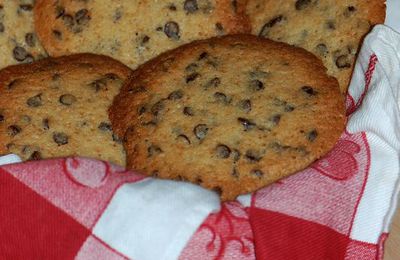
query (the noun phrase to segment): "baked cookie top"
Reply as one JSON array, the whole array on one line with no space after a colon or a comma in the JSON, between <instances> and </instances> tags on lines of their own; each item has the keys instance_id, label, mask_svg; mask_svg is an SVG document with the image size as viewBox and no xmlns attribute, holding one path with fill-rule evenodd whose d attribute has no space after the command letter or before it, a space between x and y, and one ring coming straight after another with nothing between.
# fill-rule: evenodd
<instances>
[{"instance_id":1,"label":"baked cookie top","mask_svg":"<svg viewBox=\"0 0 400 260\"><path fill-rule=\"evenodd\" d=\"M14 65L0 71L0 154L13 153L21 156L23 160L31 160L78 155L105 160L124 166L125 162L125 155L121 143L111 131L111 125L108 119L107 110L116 94L118 93L123 81L131 71L128 67L108 57L90 54L80 54L56 58L47 58L30 64Z\"/></svg>"},{"instance_id":2,"label":"baked cookie top","mask_svg":"<svg viewBox=\"0 0 400 260\"><path fill-rule=\"evenodd\" d=\"M71 0L37 0L35 7L35 25L38 35L49 54L56 56L79 52L89 52L107 55L115 58L133 68L165 51L191 41L229 33L242 32L250 32L250 26L244 14L246 0L189 0L157 1L144 0L138 1L122 0L118 1L108 0L77 1Z\"/></svg>"},{"instance_id":3,"label":"baked cookie top","mask_svg":"<svg viewBox=\"0 0 400 260\"><path fill-rule=\"evenodd\" d=\"M247 13L251 21L252 27L252 33L260 36L287 43L307 49L322 59L324 64L328 70L328 74L337 78L343 95L346 93L349 85L358 51L364 37L370 30L373 25L384 22L385 16L385 1L381 0L291 0L278 2L271 0L248 0Z\"/></svg>"},{"instance_id":4,"label":"baked cookie top","mask_svg":"<svg viewBox=\"0 0 400 260\"><path fill-rule=\"evenodd\" d=\"M10 65L22 63L29 63L47 56L47 55L39 42L34 31L33 14L33 8L34 0L0 0L0 58L0 69Z\"/></svg>"},{"instance_id":5,"label":"baked cookie top","mask_svg":"<svg viewBox=\"0 0 400 260\"><path fill-rule=\"evenodd\" d=\"M326 75L326 70L319 59L302 49L250 35L233 35L194 42L170 51L143 65L132 74L114 100L109 113L114 131L123 138L127 156L127 166L149 175L180 180L187 180L220 193L223 200L230 200L241 194L253 191L306 167L331 149L343 131L345 122L344 101L335 78Z\"/></svg>"}]
</instances>

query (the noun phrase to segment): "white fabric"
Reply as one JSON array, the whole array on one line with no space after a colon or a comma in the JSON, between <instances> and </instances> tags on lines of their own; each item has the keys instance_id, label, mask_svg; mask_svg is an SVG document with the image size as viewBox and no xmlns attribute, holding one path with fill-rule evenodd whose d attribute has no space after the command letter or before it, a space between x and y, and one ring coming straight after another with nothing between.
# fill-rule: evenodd
<instances>
[{"instance_id":1,"label":"white fabric","mask_svg":"<svg viewBox=\"0 0 400 260\"><path fill-rule=\"evenodd\" d=\"M14 154L8 154L10 155L0 156L0 165L4 165L9 164L22 162L21 158L18 156Z\"/></svg>"},{"instance_id":2,"label":"white fabric","mask_svg":"<svg viewBox=\"0 0 400 260\"><path fill-rule=\"evenodd\" d=\"M397 199L396 192L399 180L400 134L400 114L398 104L398 91L400 87L400 35L386 26L376 26L372 32L365 40L358 58L358 63L350 88L356 97L362 96L358 92L365 84L364 74L368 67L368 60L372 54L376 54L378 61L375 68L368 93L365 97L361 109L357 110L350 118L348 124L348 131L355 132L366 130L367 137L371 152L371 165L367 183L355 217L351 238L366 242L377 243L380 235L390 222L393 212L390 208L395 208Z\"/></svg>"},{"instance_id":3,"label":"white fabric","mask_svg":"<svg viewBox=\"0 0 400 260\"><path fill-rule=\"evenodd\" d=\"M386 13L386 15L385 24L398 31L399 33L400 31L400 0L387 0L386 3L387 8Z\"/></svg>"},{"instance_id":4,"label":"white fabric","mask_svg":"<svg viewBox=\"0 0 400 260\"><path fill-rule=\"evenodd\" d=\"M200 225L211 212L218 211L220 207L219 197L214 193L188 183L151 179L136 183L123 185L116 193L94 228L93 233L98 237L117 250L130 258L144 260L150 260L177 259L188 241Z\"/></svg>"}]
</instances>

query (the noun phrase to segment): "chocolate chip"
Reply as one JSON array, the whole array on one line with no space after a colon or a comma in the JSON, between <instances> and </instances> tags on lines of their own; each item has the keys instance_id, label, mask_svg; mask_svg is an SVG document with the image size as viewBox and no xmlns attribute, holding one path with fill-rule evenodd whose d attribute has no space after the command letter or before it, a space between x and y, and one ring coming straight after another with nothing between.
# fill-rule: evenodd
<instances>
[{"instance_id":1,"label":"chocolate chip","mask_svg":"<svg viewBox=\"0 0 400 260\"><path fill-rule=\"evenodd\" d=\"M159 176L159 171L158 170L154 170L153 172L152 170L151 176L155 178Z\"/></svg>"},{"instance_id":2,"label":"chocolate chip","mask_svg":"<svg viewBox=\"0 0 400 260\"><path fill-rule=\"evenodd\" d=\"M5 27L3 23L1 21L0 24L0 33L3 33L5 31Z\"/></svg>"},{"instance_id":3,"label":"chocolate chip","mask_svg":"<svg viewBox=\"0 0 400 260\"><path fill-rule=\"evenodd\" d=\"M214 187L213 186L212 191L216 192L220 197L222 195L222 191L223 192L221 187L217 186L218 187Z\"/></svg>"},{"instance_id":4,"label":"chocolate chip","mask_svg":"<svg viewBox=\"0 0 400 260\"><path fill-rule=\"evenodd\" d=\"M283 21L284 19L282 15L278 15L280 16L277 16L272 19L265 24L264 25L261 30L259 34L260 37L266 37L268 34L270 29L276 25L277 24Z\"/></svg>"},{"instance_id":5,"label":"chocolate chip","mask_svg":"<svg viewBox=\"0 0 400 260\"><path fill-rule=\"evenodd\" d=\"M274 115L270 118L269 119L270 122L276 126L277 125L278 125L281 119L281 115L279 114L275 114L277 115Z\"/></svg>"},{"instance_id":6,"label":"chocolate chip","mask_svg":"<svg viewBox=\"0 0 400 260\"><path fill-rule=\"evenodd\" d=\"M148 154L148 157L153 157L151 156L157 155L163 152L161 148L158 146L153 144L149 146L147 150Z\"/></svg>"},{"instance_id":7,"label":"chocolate chip","mask_svg":"<svg viewBox=\"0 0 400 260\"><path fill-rule=\"evenodd\" d=\"M102 78L97 80L96 80L88 84L89 86L95 90L95 92L99 92L101 90L107 90L107 80L106 78Z\"/></svg>"},{"instance_id":8,"label":"chocolate chip","mask_svg":"<svg viewBox=\"0 0 400 260\"><path fill-rule=\"evenodd\" d=\"M60 103L66 106L69 106L76 102L77 100L75 96L70 94L65 94L60 96L59 101Z\"/></svg>"},{"instance_id":9,"label":"chocolate chip","mask_svg":"<svg viewBox=\"0 0 400 260\"><path fill-rule=\"evenodd\" d=\"M231 151L229 147L225 145L221 145L223 144L216 146L216 153L219 158L223 158L224 159L229 158L229 157L231 153Z\"/></svg>"},{"instance_id":10,"label":"chocolate chip","mask_svg":"<svg viewBox=\"0 0 400 260\"><path fill-rule=\"evenodd\" d=\"M165 107L164 102L165 101L161 100L157 102L151 107L151 113L155 116L157 116Z\"/></svg>"},{"instance_id":11,"label":"chocolate chip","mask_svg":"<svg viewBox=\"0 0 400 260\"><path fill-rule=\"evenodd\" d=\"M112 131L112 127L110 123L105 122L101 122L98 127L99 130L107 132L105 131Z\"/></svg>"},{"instance_id":12,"label":"chocolate chip","mask_svg":"<svg viewBox=\"0 0 400 260\"><path fill-rule=\"evenodd\" d=\"M201 177L197 177L194 182L197 184L199 184L203 183L203 181Z\"/></svg>"},{"instance_id":13,"label":"chocolate chip","mask_svg":"<svg viewBox=\"0 0 400 260\"><path fill-rule=\"evenodd\" d=\"M138 114L141 115L145 113L146 111L146 107L144 106L140 106L138 109Z\"/></svg>"},{"instance_id":14,"label":"chocolate chip","mask_svg":"<svg viewBox=\"0 0 400 260\"><path fill-rule=\"evenodd\" d=\"M61 17L65 14L65 11L64 7L60 6L56 6L55 8L55 12L56 18L57 19Z\"/></svg>"},{"instance_id":15,"label":"chocolate chip","mask_svg":"<svg viewBox=\"0 0 400 260\"><path fill-rule=\"evenodd\" d=\"M240 161L239 160L241 155L240 151L239 151L236 149L235 148L232 152L232 154L234 162Z\"/></svg>"},{"instance_id":16,"label":"chocolate chip","mask_svg":"<svg viewBox=\"0 0 400 260\"><path fill-rule=\"evenodd\" d=\"M64 24L64 25L70 28L72 28L74 25L75 24L74 19L71 15L64 15L62 16L62 20Z\"/></svg>"},{"instance_id":17,"label":"chocolate chip","mask_svg":"<svg viewBox=\"0 0 400 260\"><path fill-rule=\"evenodd\" d=\"M249 89L253 91L259 91L265 88L263 82L262 82L259 80L251 80L249 84Z\"/></svg>"},{"instance_id":18,"label":"chocolate chip","mask_svg":"<svg viewBox=\"0 0 400 260\"><path fill-rule=\"evenodd\" d=\"M43 119L42 122L43 131L44 130L49 130L50 129L49 124L49 119L45 118L47 119Z\"/></svg>"},{"instance_id":19,"label":"chocolate chip","mask_svg":"<svg viewBox=\"0 0 400 260\"><path fill-rule=\"evenodd\" d=\"M336 62L336 66L339 68L350 68L351 66L351 62L348 55L342 55L338 57L337 56Z\"/></svg>"},{"instance_id":20,"label":"chocolate chip","mask_svg":"<svg viewBox=\"0 0 400 260\"><path fill-rule=\"evenodd\" d=\"M330 30L335 30L336 28L334 21L327 21L326 24L326 28Z\"/></svg>"},{"instance_id":21,"label":"chocolate chip","mask_svg":"<svg viewBox=\"0 0 400 260\"><path fill-rule=\"evenodd\" d=\"M216 31L217 29L218 34L223 34L224 33L224 29L222 24L220 23L216 23L215 25Z\"/></svg>"},{"instance_id":22,"label":"chocolate chip","mask_svg":"<svg viewBox=\"0 0 400 260\"><path fill-rule=\"evenodd\" d=\"M245 154L246 159L251 162L253 163L256 162L260 161L263 157L259 152L252 150L247 150Z\"/></svg>"},{"instance_id":23,"label":"chocolate chip","mask_svg":"<svg viewBox=\"0 0 400 260\"><path fill-rule=\"evenodd\" d=\"M289 105L285 105L284 110L286 112L291 112L295 110L295 107L293 105L287 104Z\"/></svg>"},{"instance_id":24,"label":"chocolate chip","mask_svg":"<svg viewBox=\"0 0 400 260\"><path fill-rule=\"evenodd\" d=\"M200 75L200 74L196 72L194 73L189 74L186 78L186 83L189 83L197 79Z\"/></svg>"},{"instance_id":25,"label":"chocolate chip","mask_svg":"<svg viewBox=\"0 0 400 260\"><path fill-rule=\"evenodd\" d=\"M13 57L18 61L24 61L28 56L28 52L22 47L18 46L13 49Z\"/></svg>"},{"instance_id":26,"label":"chocolate chip","mask_svg":"<svg viewBox=\"0 0 400 260\"><path fill-rule=\"evenodd\" d=\"M356 8L353 6L348 6L347 9L348 11L352 12L356 11Z\"/></svg>"},{"instance_id":27,"label":"chocolate chip","mask_svg":"<svg viewBox=\"0 0 400 260\"><path fill-rule=\"evenodd\" d=\"M142 46L143 45L149 42L150 38L149 36L145 35L144 35L141 41Z\"/></svg>"},{"instance_id":28,"label":"chocolate chip","mask_svg":"<svg viewBox=\"0 0 400 260\"><path fill-rule=\"evenodd\" d=\"M239 123L241 123L244 128L245 132L246 131L253 129L256 125L256 124L250 120L243 118L238 118Z\"/></svg>"},{"instance_id":29,"label":"chocolate chip","mask_svg":"<svg viewBox=\"0 0 400 260\"><path fill-rule=\"evenodd\" d=\"M75 19L78 25L79 24L83 25L87 24L90 19L91 19L89 15L89 11L86 9L81 9L75 13Z\"/></svg>"},{"instance_id":30,"label":"chocolate chip","mask_svg":"<svg viewBox=\"0 0 400 260\"><path fill-rule=\"evenodd\" d=\"M164 32L167 36L169 38L173 38L171 39L178 40L180 38L179 31L180 31L179 26L176 22L170 21L171 22L167 22L164 27Z\"/></svg>"},{"instance_id":31,"label":"chocolate chip","mask_svg":"<svg viewBox=\"0 0 400 260\"><path fill-rule=\"evenodd\" d=\"M4 116L0 114L0 122L4 122L5 118Z\"/></svg>"},{"instance_id":32,"label":"chocolate chip","mask_svg":"<svg viewBox=\"0 0 400 260\"><path fill-rule=\"evenodd\" d=\"M59 146L63 145L68 144L68 140L69 138L65 133L61 132L57 132L53 133L53 138L54 142L56 142Z\"/></svg>"},{"instance_id":33,"label":"chocolate chip","mask_svg":"<svg viewBox=\"0 0 400 260\"><path fill-rule=\"evenodd\" d=\"M121 137L120 139L116 134L113 133L112 136L112 140L117 143L122 143Z\"/></svg>"},{"instance_id":34,"label":"chocolate chip","mask_svg":"<svg viewBox=\"0 0 400 260\"><path fill-rule=\"evenodd\" d=\"M213 87L218 87L221 83L221 82L220 78L216 77L212 79L207 82L204 86L205 90L206 89Z\"/></svg>"},{"instance_id":35,"label":"chocolate chip","mask_svg":"<svg viewBox=\"0 0 400 260\"><path fill-rule=\"evenodd\" d=\"M297 0L295 4L295 9L298 10L302 10L308 7L311 2L311 0Z\"/></svg>"},{"instance_id":36,"label":"chocolate chip","mask_svg":"<svg viewBox=\"0 0 400 260\"><path fill-rule=\"evenodd\" d=\"M53 74L51 79L54 81L56 81L60 79L61 79L61 75L57 73L56 73L54 74Z\"/></svg>"},{"instance_id":37,"label":"chocolate chip","mask_svg":"<svg viewBox=\"0 0 400 260\"><path fill-rule=\"evenodd\" d=\"M322 43L320 45L319 43L316 47L316 50L319 55L325 57L326 57L326 56L328 53L328 49L326 45Z\"/></svg>"},{"instance_id":38,"label":"chocolate chip","mask_svg":"<svg viewBox=\"0 0 400 260\"><path fill-rule=\"evenodd\" d=\"M315 141L318 135L318 133L315 129L311 131L307 134L307 139L311 142Z\"/></svg>"},{"instance_id":39,"label":"chocolate chip","mask_svg":"<svg viewBox=\"0 0 400 260\"><path fill-rule=\"evenodd\" d=\"M245 112L247 113L251 111L252 107L251 102L249 99L244 99L246 100L242 100L239 102L239 106L241 110L242 109Z\"/></svg>"},{"instance_id":40,"label":"chocolate chip","mask_svg":"<svg viewBox=\"0 0 400 260\"><path fill-rule=\"evenodd\" d=\"M113 18L113 22L116 22L121 19L122 15L122 10L119 8L118 8L114 11Z\"/></svg>"},{"instance_id":41,"label":"chocolate chip","mask_svg":"<svg viewBox=\"0 0 400 260\"><path fill-rule=\"evenodd\" d=\"M28 46L33 47L35 46L36 41L34 33L27 33L25 36L25 42L26 42Z\"/></svg>"},{"instance_id":42,"label":"chocolate chip","mask_svg":"<svg viewBox=\"0 0 400 260\"><path fill-rule=\"evenodd\" d=\"M175 5L174 4L170 4L168 7L169 10L172 11L177 11L177 9Z\"/></svg>"},{"instance_id":43,"label":"chocolate chip","mask_svg":"<svg viewBox=\"0 0 400 260\"><path fill-rule=\"evenodd\" d=\"M240 174L236 168L237 167L233 167L233 169L231 175L236 178L239 178Z\"/></svg>"},{"instance_id":44,"label":"chocolate chip","mask_svg":"<svg viewBox=\"0 0 400 260\"><path fill-rule=\"evenodd\" d=\"M235 13L237 12L237 6L238 8L237 4L237 0L232 0L231 3L232 8Z\"/></svg>"},{"instance_id":45,"label":"chocolate chip","mask_svg":"<svg viewBox=\"0 0 400 260\"><path fill-rule=\"evenodd\" d=\"M18 134L22 131L21 127L20 127L17 125L10 125L9 127L8 125L7 131L8 129L8 133L10 136L14 136Z\"/></svg>"},{"instance_id":46,"label":"chocolate chip","mask_svg":"<svg viewBox=\"0 0 400 260\"><path fill-rule=\"evenodd\" d=\"M34 151L31 155L28 160L38 160L42 159L42 156L40 152L38 151Z\"/></svg>"},{"instance_id":47,"label":"chocolate chip","mask_svg":"<svg viewBox=\"0 0 400 260\"><path fill-rule=\"evenodd\" d=\"M187 144L191 144L191 143L190 139L185 135L181 134L177 136L177 140L183 142Z\"/></svg>"},{"instance_id":48,"label":"chocolate chip","mask_svg":"<svg viewBox=\"0 0 400 260\"><path fill-rule=\"evenodd\" d=\"M224 93L220 92L215 92L214 95L215 100L220 103L227 104L229 104L231 100L231 98L227 97Z\"/></svg>"},{"instance_id":49,"label":"chocolate chip","mask_svg":"<svg viewBox=\"0 0 400 260\"><path fill-rule=\"evenodd\" d=\"M303 86L301 89L303 92L309 96L314 96L318 94L319 93L312 88L313 87L307 86Z\"/></svg>"},{"instance_id":50,"label":"chocolate chip","mask_svg":"<svg viewBox=\"0 0 400 260\"><path fill-rule=\"evenodd\" d=\"M261 78L265 78L271 74L268 72L263 71L258 69L255 70L252 71L251 70L249 74L251 78L256 79Z\"/></svg>"},{"instance_id":51,"label":"chocolate chip","mask_svg":"<svg viewBox=\"0 0 400 260\"><path fill-rule=\"evenodd\" d=\"M208 53L206 52L202 52L199 56L198 60L202 60L208 57Z\"/></svg>"},{"instance_id":52,"label":"chocolate chip","mask_svg":"<svg viewBox=\"0 0 400 260\"><path fill-rule=\"evenodd\" d=\"M269 147L275 151L275 152L280 153L286 151L291 148L290 146L279 144L281 143L276 142L272 142L269 146L271 146Z\"/></svg>"},{"instance_id":53,"label":"chocolate chip","mask_svg":"<svg viewBox=\"0 0 400 260\"><path fill-rule=\"evenodd\" d=\"M181 90L177 90L172 92L171 92L168 97L169 100L177 100L182 98L183 96L183 91Z\"/></svg>"},{"instance_id":54,"label":"chocolate chip","mask_svg":"<svg viewBox=\"0 0 400 260\"><path fill-rule=\"evenodd\" d=\"M26 102L29 107L38 107L42 105L42 103L41 94L42 96L41 92L40 94L34 96L27 99L27 102Z\"/></svg>"},{"instance_id":55,"label":"chocolate chip","mask_svg":"<svg viewBox=\"0 0 400 260\"><path fill-rule=\"evenodd\" d=\"M59 40L62 40L62 33L61 32L57 30L53 30L52 32L55 38Z\"/></svg>"},{"instance_id":56,"label":"chocolate chip","mask_svg":"<svg viewBox=\"0 0 400 260\"><path fill-rule=\"evenodd\" d=\"M188 72L195 72L198 68L198 64L194 63L189 64L187 67L186 65L185 71Z\"/></svg>"},{"instance_id":57,"label":"chocolate chip","mask_svg":"<svg viewBox=\"0 0 400 260\"><path fill-rule=\"evenodd\" d=\"M33 6L29 4L22 4L18 6L21 7L19 8L25 11L31 11L33 8Z\"/></svg>"},{"instance_id":58,"label":"chocolate chip","mask_svg":"<svg viewBox=\"0 0 400 260\"><path fill-rule=\"evenodd\" d=\"M184 10L188 13L193 13L197 11L198 9L198 7L197 0L186 0L184 3Z\"/></svg>"},{"instance_id":59,"label":"chocolate chip","mask_svg":"<svg viewBox=\"0 0 400 260\"><path fill-rule=\"evenodd\" d=\"M197 139L201 140L205 138L208 133L209 128L208 128L206 124L200 124L196 126L193 131L195 135L197 138Z\"/></svg>"},{"instance_id":60,"label":"chocolate chip","mask_svg":"<svg viewBox=\"0 0 400 260\"><path fill-rule=\"evenodd\" d=\"M194 114L194 112L192 108L190 107L184 107L183 112L185 115L189 116L193 116Z\"/></svg>"},{"instance_id":61,"label":"chocolate chip","mask_svg":"<svg viewBox=\"0 0 400 260\"><path fill-rule=\"evenodd\" d=\"M256 169L255 169L251 171L250 174L255 176L259 178L263 177L264 176L264 172L260 170Z\"/></svg>"}]
</instances>

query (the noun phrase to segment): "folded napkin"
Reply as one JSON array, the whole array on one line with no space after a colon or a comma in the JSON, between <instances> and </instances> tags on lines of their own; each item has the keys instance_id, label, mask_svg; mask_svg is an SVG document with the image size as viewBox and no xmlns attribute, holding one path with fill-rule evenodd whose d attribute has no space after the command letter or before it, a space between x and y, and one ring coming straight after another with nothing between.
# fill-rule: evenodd
<instances>
[{"instance_id":1,"label":"folded napkin","mask_svg":"<svg viewBox=\"0 0 400 260\"><path fill-rule=\"evenodd\" d=\"M15 156L0 158L0 163L11 163L0 167L0 259L134 259L138 260L169 259L373 259L383 259L383 246L395 208L399 191L400 117L399 107L400 87L400 35L387 27L379 25L366 38L358 58L346 103L348 118L347 128L332 151L307 169L252 194L239 197L237 201L220 204L217 194L188 183L159 180L143 177L105 162L84 158L70 158L20 163Z\"/></svg>"}]
</instances>

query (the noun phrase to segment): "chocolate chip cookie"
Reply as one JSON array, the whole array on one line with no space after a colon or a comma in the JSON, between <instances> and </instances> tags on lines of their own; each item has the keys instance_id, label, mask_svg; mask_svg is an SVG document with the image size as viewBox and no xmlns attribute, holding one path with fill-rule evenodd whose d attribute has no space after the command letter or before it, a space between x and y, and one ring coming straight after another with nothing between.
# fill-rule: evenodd
<instances>
[{"instance_id":1,"label":"chocolate chip cookie","mask_svg":"<svg viewBox=\"0 0 400 260\"><path fill-rule=\"evenodd\" d=\"M115 58L133 68L165 51L194 40L230 33L250 31L250 25L244 14L246 0L207 0L137 1L123 0L119 1L105 0L82 1L66 0L37 0L35 7L35 24L39 37L49 54L56 56L79 52L89 52L107 55Z\"/></svg>"},{"instance_id":2,"label":"chocolate chip cookie","mask_svg":"<svg viewBox=\"0 0 400 260\"><path fill-rule=\"evenodd\" d=\"M333 147L343 130L345 123L344 101L336 79L327 75L326 69L318 58L303 49L250 35L231 35L193 42L168 52L145 64L133 72L115 99L109 113L114 131L122 138L127 155L127 166L152 176L192 182L220 193L222 200L231 200L240 194L251 192L303 169L326 153Z\"/></svg>"},{"instance_id":3,"label":"chocolate chip cookie","mask_svg":"<svg viewBox=\"0 0 400 260\"><path fill-rule=\"evenodd\" d=\"M33 14L33 8L34 0L0 0L0 58L0 69L10 65L22 63L29 63L47 56L47 55L39 42L34 31Z\"/></svg>"},{"instance_id":4,"label":"chocolate chip cookie","mask_svg":"<svg viewBox=\"0 0 400 260\"><path fill-rule=\"evenodd\" d=\"M324 64L328 68L328 73L338 79L342 94L346 93L349 85L357 54L363 38L370 30L373 25L384 22L385 16L385 1L381 0L342 0L338 1L330 0L291 0L278 2L271 0L248 0L247 13L251 21L252 27L252 33L260 36L287 43L307 49L322 59Z\"/></svg>"},{"instance_id":5,"label":"chocolate chip cookie","mask_svg":"<svg viewBox=\"0 0 400 260\"><path fill-rule=\"evenodd\" d=\"M121 142L113 133L111 125L108 119L107 110L111 104L114 97L118 92L123 82L131 71L128 67L108 57L90 54L80 54L56 58L47 58L30 64L14 65L0 71L0 154L14 153L20 156L25 160L36 160L44 158L59 157L76 155L97 158L125 166L125 156Z\"/></svg>"}]
</instances>

